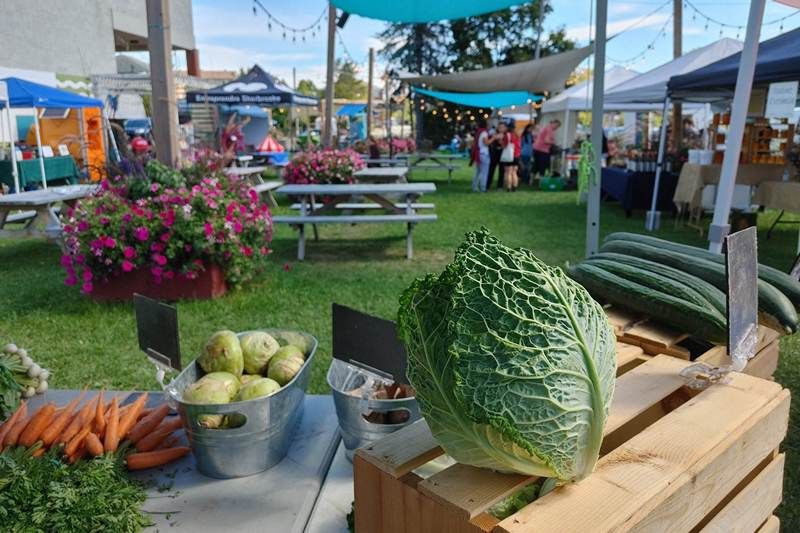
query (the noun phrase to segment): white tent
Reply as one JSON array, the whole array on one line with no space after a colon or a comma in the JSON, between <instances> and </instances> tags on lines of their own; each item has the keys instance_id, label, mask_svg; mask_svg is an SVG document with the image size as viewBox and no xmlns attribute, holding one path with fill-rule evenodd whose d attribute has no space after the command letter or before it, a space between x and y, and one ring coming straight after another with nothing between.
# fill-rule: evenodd
<instances>
[{"instance_id":1,"label":"white tent","mask_svg":"<svg viewBox=\"0 0 800 533\"><path fill-rule=\"evenodd\" d=\"M667 83L671 77L690 72L729 56L742 50L743 42L734 39L724 38L706 46L699 48L613 87L605 93L605 104L606 109L615 105L656 104L662 104L667 94Z\"/></svg>"},{"instance_id":2,"label":"white tent","mask_svg":"<svg viewBox=\"0 0 800 533\"><path fill-rule=\"evenodd\" d=\"M557 95L547 100L542 106L541 111L543 114L552 113L563 113L566 111L585 111L591 109L592 101L592 81L590 77L589 79L576 84L564 90ZM611 88L638 76L638 72L617 66L614 66L605 72L606 87ZM612 110L610 107L606 106L606 110ZM614 108L613 110L619 110L618 108ZM641 106L635 109L641 109Z\"/></svg>"}]
</instances>

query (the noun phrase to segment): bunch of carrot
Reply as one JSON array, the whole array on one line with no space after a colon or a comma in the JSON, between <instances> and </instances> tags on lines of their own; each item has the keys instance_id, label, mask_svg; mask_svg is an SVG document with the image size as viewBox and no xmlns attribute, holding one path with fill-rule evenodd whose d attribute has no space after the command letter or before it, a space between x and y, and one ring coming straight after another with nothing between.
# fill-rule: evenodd
<instances>
[{"instance_id":1,"label":"bunch of carrot","mask_svg":"<svg viewBox=\"0 0 800 533\"><path fill-rule=\"evenodd\" d=\"M182 426L179 417L168 417L170 409L166 403L151 409L146 409L147 393L141 395L132 403L120 409L116 396L106 403L101 390L94 399L88 400L78 409L85 392L60 409L53 403L44 404L29 417L27 403L23 401L20 406L0 428L0 450L20 446L31 449L33 456L40 456L53 447L60 447L66 460L71 463L88 456L94 457L108 453L114 453L136 449L125 458L129 470L138 470L160 466L184 456L189 452L189 447L178 446L179 438L174 432Z\"/></svg>"}]
</instances>

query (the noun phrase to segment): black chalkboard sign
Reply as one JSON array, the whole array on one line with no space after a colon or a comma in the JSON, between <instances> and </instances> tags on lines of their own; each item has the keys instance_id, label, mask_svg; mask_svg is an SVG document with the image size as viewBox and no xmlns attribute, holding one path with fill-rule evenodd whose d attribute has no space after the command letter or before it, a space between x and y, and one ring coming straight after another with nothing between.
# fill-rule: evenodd
<instances>
[{"instance_id":1,"label":"black chalkboard sign","mask_svg":"<svg viewBox=\"0 0 800 533\"><path fill-rule=\"evenodd\" d=\"M139 346L149 357L162 364L173 368L177 370L181 370L181 362L177 311L175 307L139 294L134 294L134 307L137 325L138 340Z\"/></svg>"},{"instance_id":2,"label":"black chalkboard sign","mask_svg":"<svg viewBox=\"0 0 800 533\"><path fill-rule=\"evenodd\" d=\"M346 362L360 365L388 374L397 382L407 384L406 369L407 356L405 347L398 337L396 324L392 321L372 316L348 307L333 303L332 314L333 357Z\"/></svg>"}]
</instances>

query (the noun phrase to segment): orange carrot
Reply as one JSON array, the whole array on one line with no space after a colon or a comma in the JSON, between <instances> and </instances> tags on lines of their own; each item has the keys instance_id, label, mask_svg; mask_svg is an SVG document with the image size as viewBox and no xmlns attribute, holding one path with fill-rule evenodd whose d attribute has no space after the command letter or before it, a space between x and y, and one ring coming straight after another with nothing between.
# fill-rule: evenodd
<instances>
[{"instance_id":1,"label":"orange carrot","mask_svg":"<svg viewBox=\"0 0 800 533\"><path fill-rule=\"evenodd\" d=\"M120 440L118 432L119 424L119 409L117 399L115 396L112 400L110 411L105 433L104 448L106 452L116 452Z\"/></svg>"},{"instance_id":2,"label":"orange carrot","mask_svg":"<svg viewBox=\"0 0 800 533\"><path fill-rule=\"evenodd\" d=\"M17 421L13 427L11 427L4 440L4 447L8 448L16 446L18 442L20 435L27 425L30 419L26 417L20 417Z\"/></svg>"},{"instance_id":3,"label":"orange carrot","mask_svg":"<svg viewBox=\"0 0 800 533\"><path fill-rule=\"evenodd\" d=\"M40 437L45 447L49 447L53 443L61 432L69 423L74 415L75 409L83 397L84 393L82 392L79 396L74 399L57 415L53 421L42 433Z\"/></svg>"},{"instance_id":4,"label":"orange carrot","mask_svg":"<svg viewBox=\"0 0 800 533\"><path fill-rule=\"evenodd\" d=\"M168 404L160 404L157 408L153 409L152 413L141 420L131 429L127 436L128 440L135 443L153 431L163 420L169 413L170 409Z\"/></svg>"},{"instance_id":5,"label":"orange carrot","mask_svg":"<svg viewBox=\"0 0 800 533\"><path fill-rule=\"evenodd\" d=\"M3 448L3 444L6 436L20 418L24 418L27 414L27 402L23 400L18 408L6 421L0 428L0 452Z\"/></svg>"},{"instance_id":6,"label":"orange carrot","mask_svg":"<svg viewBox=\"0 0 800 533\"><path fill-rule=\"evenodd\" d=\"M103 445L97 435L93 433L89 433L86 437L84 441L87 450L89 454L95 457L102 455L104 450Z\"/></svg>"},{"instance_id":7,"label":"orange carrot","mask_svg":"<svg viewBox=\"0 0 800 533\"><path fill-rule=\"evenodd\" d=\"M137 422L150 415L154 410L153 408L145 408L140 411L140 412L137 418Z\"/></svg>"},{"instance_id":8,"label":"orange carrot","mask_svg":"<svg viewBox=\"0 0 800 533\"><path fill-rule=\"evenodd\" d=\"M151 433L138 441L135 445L138 452L148 452L153 450L171 434L175 430L181 427L182 423L179 417L175 417L170 420L166 420Z\"/></svg>"},{"instance_id":9,"label":"orange carrot","mask_svg":"<svg viewBox=\"0 0 800 533\"><path fill-rule=\"evenodd\" d=\"M71 439L64 449L64 453L67 457L73 455L78 448L83 442L86 437L91 431L91 424L87 424L82 430Z\"/></svg>"},{"instance_id":10,"label":"orange carrot","mask_svg":"<svg viewBox=\"0 0 800 533\"><path fill-rule=\"evenodd\" d=\"M130 409L122 416L121 414L118 431L119 437L121 440L126 436L133 427L136 422L138 415L144 407L149 395L145 392L140 395L133 404L131 404Z\"/></svg>"},{"instance_id":11,"label":"orange carrot","mask_svg":"<svg viewBox=\"0 0 800 533\"><path fill-rule=\"evenodd\" d=\"M84 426L90 419L93 406L93 401L87 401L77 415L73 417L70 423L67 427L55 441L59 443L68 443Z\"/></svg>"},{"instance_id":12,"label":"orange carrot","mask_svg":"<svg viewBox=\"0 0 800 533\"><path fill-rule=\"evenodd\" d=\"M106 425L104 414L103 389L98 394L94 418L94 429L97 431L98 435L102 435L105 429Z\"/></svg>"},{"instance_id":13,"label":"orange carrot","mask_svg":"<svg viewBox=\"0 0 800 533\"><path fill-rule=\"evenodd\" d=\"M47 450L43 447L41 447L33 452L31 455L31 457L41 457L46 451Z\"/></svg>"},{"instance_id":14,"label":"orange carrot","mask_svg":"<svg viewBox=\"0 0 800 533\"><path fill-rule=\"evenodd\" d=\"M156 449L157 450L165 449L174 447L178 445L180 441L179 435L172 434L166 438Z\"/></svg>"},{"instance_id":15,"label":"orange carrot","mask_svg":"<svg viewBox=\"0 0 800 533\"><path fill-rule=\"evenodd\" d=\"M189 453L190 447L174 447L172 448L148 452L134 453L127 456L127 465L129 470L139 470L161 466L180 458Z\"/></svg>"},{"instance_id":16,"label":"orange carrot","mask_svg":"<svg viewBox=\"0 0 800 533\"><path fill-rule=\"evenodd\" d=\"M33 416L30 421L21 434L19 438L19 445L26 447L32 446L39 438L39 437L52 421L56 411L56 406L52 403L48 403L40 408Z\"/></svg>"},{"instance_id":17,"label":"orange carrot","mask_svg":"<svg viewBox=\"0 0 800 533\"><path fill-rule=\"evenodd\" d=\"M74 453L68 456L68 463L73 464L85 456L87 451L85 443L81 443L81 445L76 449Z\"/></svg>"}]
</instances>

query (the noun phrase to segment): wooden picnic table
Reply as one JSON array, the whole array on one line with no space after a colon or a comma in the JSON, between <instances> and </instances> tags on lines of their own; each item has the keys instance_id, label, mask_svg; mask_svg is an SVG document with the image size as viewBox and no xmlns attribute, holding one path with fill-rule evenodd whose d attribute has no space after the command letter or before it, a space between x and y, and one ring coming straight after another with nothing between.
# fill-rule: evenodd
<instances>
[{"instance_id":1,"label":"wooden picnic table","mask_svg":"<svg viewBox=\"0 0 800 533\"><path fill-rule=\"evenodd\" d=\"M404 182L409 171L409 168L405 166L397 166L395 167L368 167L354 172L353 176L358 182L379 183L393 183Z\"/></svg>"},{"instance_id":2,"label":"wooden picnic table","mask_svg":"<svg viewBox=\"0 0 800 533\"><path fill-rule=\"evenodd\" d=\"M421 222L429 222L437 220L436 214L418 214L417 209L432 209L434 204L419 204L414 202L421 194L436 192L436 185L432 183L386 183L380 184L304 185L286 185L278 189L278 193L296 197L300 199L296 206L301 212L297 215L284 215L272 217L274 223L287 223L299 229L298 249L298 260L303 260L305 256L305 224L312 224L315 240L318 240L317 224L340 223L345 224L403 222L407 224L406 245L406 258L411 259L413 255L412 230L415 224ZM380 214L350 214L350 211L373 210L384 211ZM396 201L397 197L403 198L401 202ZM326 197L326 202L317 201Z\"/></svg>"},{"instance_id":3,"label":"wooden picnic table","mask_svg":"<svg viewBox=\"0 0 800 533\"><path fill-rule=\"evenodd\" d=\"M407 166L408 162L404 159L392 158L369 158L362 161L369 166L371 165L382 166Z\"/></svg>"},{"instance_id":4,"label":"wooden picnic table","mask_svg":"<svg viewBox=\"0 0 800 533\"><path fill-rule=\"evenodd\" d=\"M265 166L247 166L245 167L228 167L224 169L225 174L233 176L246 177L259 176L269 167Z\"/></svg>"},{"instance_id":5,"label":"wooden picnic table","mask_svg":"<svg viewBox=\"0 0 800 533\"><path fill-rule=\"evenodd\" d=\"M253 185L253 189L258 193L266 197L267 202L270 207L275 208L277 207L277 202L275 199L273 192L281 187L284 183L280 180L267 180Z\"/></svg>"},{"instance_id":6,"label":"wooden picnic table","mask_svg":"<svg viewBox=\"0 0 800 533\"><path fill-rule=\"evenodd\" d=\"M464 158L463 156L452 154L428 153L417 153L415 154L406 154L398 155L397 157L408 161L408 166L410 170L415 168L428 170L429 169L443 169L448 171L448 184L452 179L452 174L455 168L451 161ZM424 162L429 161L428 164Z\"/></svg>"},{"instance_id":7,"label":"wooden picnic table","mask_svg":"<svg viewBox=\"0 0 800 533\"><path fill-rule=\"evenodd\" d=\"M161 469L155 469L135 474L138 478L149 481L148 498L142 508L155 523L148 531L206 533L229 530L240 532L277 532L300 533L306 531L320 491L340 441L337 418L331 396L306 395L303 416L293 436L287 457L278 464L262 473L235 479L217 480L198 473L192 454ZM50 400L63 406L81 392L76 390L53 390L29 399L29 409L34 410ZM134 402L139 392L105 392L104 397L109 399L116 394L122 406ZM151 407L164 401L162 392L150 392L148 403Z\"/></svg>"},{"instance_id":8,"label":"wooden picnic table","mask_svg":"<svg viewBox=\"0 0 800 533\"><path fill-rule=\"evenodd\" d=\"M77 200L89 196L97 189L97 185L67 185L69 186L51 187L46 190L29 191L0 196L0 237L15 237L42 236L54 239L60 239L63 227L59 214L61 203L72 207ZM14 222L24 222L24 226L20 229L6 229L6 224ZM44 230L38 229L41 224L45 226ZM20 209L21 213L11 214Z\"/></svg>"}]
</instances>

